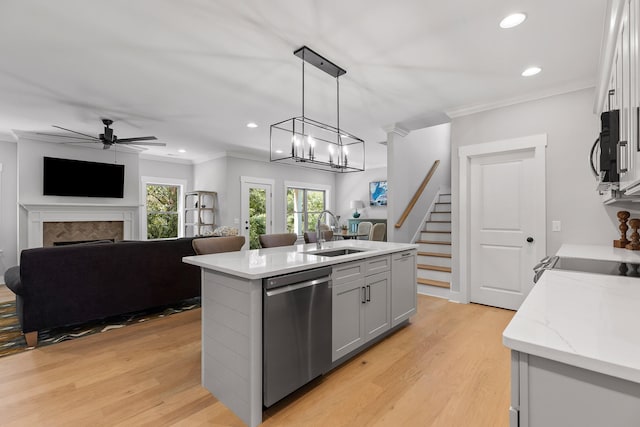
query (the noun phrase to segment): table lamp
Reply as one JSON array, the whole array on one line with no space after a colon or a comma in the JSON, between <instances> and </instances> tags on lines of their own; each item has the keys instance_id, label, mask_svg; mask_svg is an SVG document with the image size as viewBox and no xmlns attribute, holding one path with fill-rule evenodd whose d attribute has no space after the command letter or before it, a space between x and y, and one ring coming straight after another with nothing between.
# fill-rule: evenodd
<instances>
[{"instance_id":1,"label":"table lamp","mask_svg":"<svg viewBox=\"0 0 640 427\"><path fill-rule=\"evenodd\" d=\"M353 218L359 218L360 216L360 214L357 209L360 208L364 208L364 202L360 200L351 200L350 203L350 207L356 210L355 211L353 214Z\"/></svg>"}]
</instances>

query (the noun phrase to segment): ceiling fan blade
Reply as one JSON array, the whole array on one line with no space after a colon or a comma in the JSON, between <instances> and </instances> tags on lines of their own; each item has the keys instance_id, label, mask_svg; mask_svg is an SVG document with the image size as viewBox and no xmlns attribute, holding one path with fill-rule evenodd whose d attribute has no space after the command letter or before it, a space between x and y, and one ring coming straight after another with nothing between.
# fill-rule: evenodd
<instances>
[{"instance_id":1,"label":"ceiling fan blade","mask_svg":"<svg viewBox=\"0 0 640 427\"><path fill-rule=\"evenodd\" d=\"M82 135L86 137L98 140L98 138L94 136L86 134L68 129L55 125L51 125L54 127L60 129L77 134Z\"/></svg>"},{"instance_id":2,"label":"ceiling fan blade","mask_svg":"<svg viewBox=\"0 0 640 427\"><path fill-rule=\"evenodd\" d=\"M116 144L123 145L135 145L156 146L166 146L166 143L156 142L144 142L128 141L122 142L122 140L118 140L117 139Z\"/></svg>"},{"instance_id":3,"label":"ceiling fan blade","mask_svg":"<svg viewBox=\"0 0 640 427\"><path fill-rule=\"evenodd\" d=\"M117 139L117 142L120 143L124 142L141 141L157 140L157 137L153 136L147 136L145 137L139 137L127 138Z\"/></svg>"},{"instance_id":4,"label":"ceiling fan blade","mask_svg":"<svg viewBox=\"0 0 640 427\"><path fill-rule=\"evenodd\" d=\"M90 139L73 136L71 136L56 134L48 133L36 132L34 133L38 135L49 136L59 138L65 138L78 140L78 142L86 141L87 142L97 142L93 139Z\"/></svg>"}]
</instances>

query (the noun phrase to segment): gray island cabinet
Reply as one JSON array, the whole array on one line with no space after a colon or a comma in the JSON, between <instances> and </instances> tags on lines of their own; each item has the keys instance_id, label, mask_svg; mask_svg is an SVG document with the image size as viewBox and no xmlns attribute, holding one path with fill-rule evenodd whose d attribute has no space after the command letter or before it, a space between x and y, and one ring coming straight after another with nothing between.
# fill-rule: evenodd
<instances>
[{"instance_id":1,"label":"gray island cabinet","mask_svg":"<svg viewBox=\"0 0 640 427\"><path fill-rule=\"evenodd\" d=\"M360 251L340 256L324 256L314 244L187 257L182 261L202 267L202 385L251 427L262 423L263 394L263 280L293 273L331 266L331 349L331 369L404 325L416 311L416 245L358 240L325 242L323 249L330 250L349 248Z\"/></svg>"}]
</instances>

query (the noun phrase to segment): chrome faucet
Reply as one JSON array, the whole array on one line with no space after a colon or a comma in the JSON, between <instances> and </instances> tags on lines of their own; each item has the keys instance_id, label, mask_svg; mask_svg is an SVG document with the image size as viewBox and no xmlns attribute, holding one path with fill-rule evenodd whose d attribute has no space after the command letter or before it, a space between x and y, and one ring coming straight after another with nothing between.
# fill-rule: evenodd
<instances>
[{"instance_id":1,"label":"chrome faucet","mask_svg":"<svg viewBox=\"0 0 640 427\"><path fill-rule=\"evenodd\" d=\"M322 249L322 242L324 242L323 232L320 231L320 226L323 215L326 213L332 216L337 225L338 221L336 217L331 211L327 210L323 210L318 217L316 227L316 243L317 249Z\"/></svg>"}]
</instances>

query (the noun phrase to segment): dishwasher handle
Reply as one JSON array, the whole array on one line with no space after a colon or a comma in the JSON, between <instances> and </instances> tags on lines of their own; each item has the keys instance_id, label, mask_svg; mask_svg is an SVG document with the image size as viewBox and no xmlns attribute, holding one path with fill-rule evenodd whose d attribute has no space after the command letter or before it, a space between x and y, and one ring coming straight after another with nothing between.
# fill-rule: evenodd
<instances>
[{"instance_id":1,"label":"dishwasher handle","mask_svg":"<svg viewBox=\"0 0 640 427\"><path fill-rule=\"evenodd\" d=\"M280 287L266 291L266 294L268 297L278 295L283 293L290 292L304 288L321 284L326 283L331 281L331 276L326 276L321 278L320 278L299 283Z\"/></svg>"}]
</instances>

